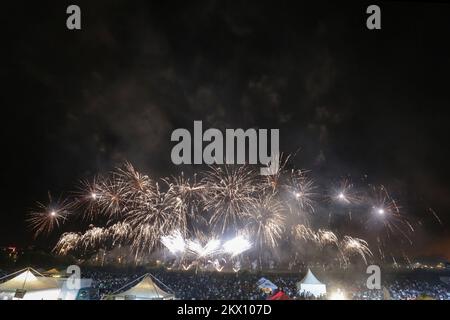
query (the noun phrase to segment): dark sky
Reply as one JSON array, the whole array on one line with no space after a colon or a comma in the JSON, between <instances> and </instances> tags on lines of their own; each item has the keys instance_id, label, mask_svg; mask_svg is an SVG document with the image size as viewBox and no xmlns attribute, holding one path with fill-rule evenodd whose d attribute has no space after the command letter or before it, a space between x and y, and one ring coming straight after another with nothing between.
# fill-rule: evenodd
<instances>
[{"instance_id":1,"label":"dark sky","mask_svg":"<svg viewBox=\"0 0 450 320\"><path fill-rule=\"evenodd\" d=\"M24 228L23 217L36 201L46 201L47 190L58 196L73 189L79 179L107 171L127 159L138 168L156 176L171 174L180 169L170 163L170 134L175 128L186 127L192 131L193 120L202 120L205 127L228 128L280 128L281 151L288 153L300 150L295 159L296 165L324 178L351 175L355 177L366 175L374 182L390 186L413 216L427 215L425 208L432 207L447 226L426 226L423 244L432 245L440 253L446 253L450 222L449 147L450 4L418 2L376 2L382 8L382 30L370 31L365 27L367 3L330 1L299 4L295 1L185 1L181 2L103 1L55 1L16 2L2 6L2 118L1 132L2 146L0 244L26 244L31 240ZM82 12L82 31L66 30L66 7L72 3L80 5Z\"/></svg>"}]
</instances>

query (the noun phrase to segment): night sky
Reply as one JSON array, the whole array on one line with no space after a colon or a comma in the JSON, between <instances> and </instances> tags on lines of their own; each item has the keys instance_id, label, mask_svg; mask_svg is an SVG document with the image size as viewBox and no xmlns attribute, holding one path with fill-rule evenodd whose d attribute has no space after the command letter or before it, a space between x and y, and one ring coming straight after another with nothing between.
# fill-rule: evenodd
<instances>
[{"instance_id":1,"label":"night sky","mask_svg":"<svg viewBox=\"0 0 450 320\"><path fill-rule=\"evenodd\" d=\"M294 162L297 167L311 170L314 176L324 180L348 176L358 179L365 177L374 183L388 186L408 213L424 220L431 220L426 208L432 208L440 217L444 225L426 222L416 248L418 254L450 255L449 115L450 99L450 5L444 3L414 2L376 2L382 9L382 30L366 29L366 2L316 2L293 5L294 1L186 1L180 2L98 1L34 1L2 4L2 122L1 129L2 145L0 245L28 245L32 237L26 232L24 217L36 201L46 201L48 190L55 196L63 196L73 190L79 180L111 169L125 160L132 162L137 168L157 177L178 173L181 169L170 162L170 135L174 129L183 127L193 131L193 120L202 120L205 128L280 128L280 150L285 153L297 152ZM82 11L82 30L72 32L66 28L66 6L78 4Z\"/></svg>"}]
</instances>

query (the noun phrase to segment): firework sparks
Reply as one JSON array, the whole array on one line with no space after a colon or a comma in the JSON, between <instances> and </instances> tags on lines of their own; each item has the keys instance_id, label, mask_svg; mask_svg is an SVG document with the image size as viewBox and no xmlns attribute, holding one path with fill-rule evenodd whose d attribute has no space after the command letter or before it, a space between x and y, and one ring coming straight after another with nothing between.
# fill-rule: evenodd
<instances>
[{"instance_id":1,"label":"firework sparks","mask_svg":"<svg viewBox=\"0 0 450 320\"><path fill-rule=\"evenodd\" d=\"M216 239L210 239L203 247L198 240L188 240L187 243L187 250L197 258L206 258L214 255L220 252L220 240Z\"/></svg>"},{"instance_id":2,"label":"firework sparks","mask_svg":"<svg viewBox=\"0 0 450 320\"><path fill-rule=\"evenodd\" d=\"M273 248L277 246L279 240L281 239L284 226L284 222L283 207L279 201L271 195L267 195L258 199L258 200L250 211L246 228L247 232L252 235L259 250L266 246Z\"/></svg>"},{"instance_id":3,"label":"firework sparks","mask_svg":"<svg viewBox=\"0 0 450 320\"><path fill-rule=\"evenodd\" d=\"M351 204L355 204L359 203L359 198L356 193L353 185L348 179L344 179L338 184L340 185L332 189L331 196L330 195L332 201L342 204L346 205Z\"/></svg>"},{"instance_id":4,"label":"firework sparks","mask_svg":"<svg viewBox=\"0 0 450 320\"><path fill-rule=\"evenodd\" d=\"M87 180L82 180L80 184L79 190L75 194L75 206L79 208L83 209L83 217L91 221L95 219L96 215L99 211L98 201L101 195L101 191L99 183L100 178L95 177L92 182Z\"/></svg>"},{"instance_id":5,"label":"firework sparks","mask_svg":"<svg viewBox=\"0 0 450 320\"><path fill-rule=\"evenodd\" d=\"M319 229L317 233L316 237L319 243L323 246L328 244L332 244L338 246L338 239L336 235L331 231L329 230L325 230Z\"/></svg>"},{"instance_id":6,"label":"firework sparks","mask_svg":"<svg viewBox=\"0 0 450 320\"><path fill-rule=\"evenodd\" d=\"M161 236L168 234L174 229L184 228L185 224L184 220L184 216L179 216L174 209L176 206L176 199L161 191L157 184L155 192L155 196L148 201L138 202L128 213L125 222L129 223L134 230L135 238L133 241L133 248L140 250L146 249L149 252L159 243Z\"/></svg>"},{"instance_id":7,"label":"firework sparks","mask_svg":"<svg viewBox=\"0 0 450 320\"><path fill-rule=\"evenodd\" d=\"M126 208L126 195L127 189L125 183L115 175L109 179L101 181L98 187L100 192L94 193L95 199L97 202L101 212L110 218L116 218L120 216L120 214L124 212Z\"/></svg>"},{"instance_id":8,"label":"firework sparks","mask_svg":"<svg viewBox=\"0 0 450 320\"><path fill-rule=\"evenodd\" d=\"M67 232L69 233L64 233L60 238L55 247L53 251L60 255L65 255L70 252L76 249L79 244L81 237L79 233Z\"/></svg>"},{"instance_id":9,"label":"firework sparks","mask_svg":"<svg viewBox=\"0 0 450 320\"><path fill-rule=\"evenodd\" d=\"M117 222L111 226L106 229L105 232L108 235L112 238L112 244L113 246L117 243L121 244L127 240L129 238L133 231L129 223L123 222Z\"/></svg>"},{"instance_id":10,"label":"firework sparks","mask_svg":"<svg viewBox=\"0 0 450 320\"><path fill-rule=\"evenodd\" d=\"M276 193L281 185L281 181L283 177L284 172L289 160L291 157L291 155L287 155L285 158L282 153L281 155L275 155L274 160L279 162L279 166L275 168L270 168L273 172L269 172L270 174L265 176L265 180L266 186L272 193Z\"/></svg>"},{"instance_id":11,"label":"firework sparks","mask_svg":"<svg viewBox=\"0 0 450 320\"><path fill-rule=\"evenodd\" d=\"M317 232L306 226L301 224L294 226L293 231L294 237L299 240L311 241L321 246L329 245L330 244L338 246L338 242L339 240L337 236L332 231L323 229L319 229Z\"/></svg>"},{"instance_id":12,"label":"firework sparks","mask_svg":"<svg viewBox=\"0 0 450 320\"><path fill-rule=\"evenodd\" d=\"M275 255L275 249L282 243L286 243L296 256L302 254L291 241L296 240L313 242L314 248L347 263L352 255L360 256L367 264L368 257L373 257L367 241L376 241L379 257L384 260L386 241L394 236L401 235L409 240L415 229L400 210L399 206L383 186L366 191L366 184L358 190L347 180L343 180L330 194L325 186L322 198L318 196L320 188L301 170L285 170L285 161L273 177L260 177L247 166L230 166L212 167L202 174L202 179L198 183L195 175L188 179L183 174L157 181L139 172L129 162L118 168L104 178L95 178L92 182L82 181L82 189L70 206L68 201L52 201L51 196L47 207L39 203L39 210L33 211L27 220L35 235L47 234L62 224L69 216L69 212L80 210L82 215L103 226L91 227L82 234L66 232L60 238L54 249L59 255L73 251L89 254L98 250L110 250L116 246L129 245L137 263L145 259L144 254L152 254L162 247L185 260L204 263L207 258L227 256L232 258L242 254L254 247L261 260L262 252ZM371 230L368 240L345 236L339 239L339 221L331 223L331 215L340 220L339 210L351 210L359 214L352 221L352 225ZM322 228L320 215L311 213L321 213L326 209L329 214L328 228L335 227L331 230ZM439 217L430 209L431 215L441 224ZM226 235L232 237L222 243L219 239ZM286 234L286 225L292 226ZM319 228L314 231L311 226ZM323 198L324 204L318 201ZM250 234L252 242L248 241Z\"/></svg>"},{"instance_id":13,"label":"firework sparks","mask_svg":"<svg viewBox=\"0 0 450 320\"><path fill-rule=\"evenodd\" d=\"M134 227L134 235L132 243L132 247L135 253L136 258L144 252L150 253L155 247L158 241L158 239L155 233L155 229L153 225L149 224L141 224Z\"/></svg>"},{"instance_id":14,"label":"firework sparks","mask_svg":"<svg viewBox=\"0 0 450 320\"><path fill-rule=\"evenodd\" d=\"M249 170L245 166L237 167L230 167L227 166L223 167L213 168L205 174L204 182L206 190L205 195L205 209L212 211L210 222L219 232L223 234L230 229L237 230L240 224L247 214L250 208L254 207L254 195L258 189L254 182L255 176L254 172Z\"/></svg>"},{"instance_id":15,"label":"firework sparks","mask_svg":"<svg viewBox=\"0 0 450 320\"><path fill-rule=\"evenodd\" d=\"M49 204L47 205L37 202L37 209L32 211L28 216L27 220L29 227L34 233L35 238L42 234L47 235L53 231L54 229L58 227L68 218L70 206L70 203L65 200L61 200L54 201L49 192L48 196L49 198Z\"/></svg>"},{"instance_id":16,"label":"firework sparks","mask_svg":"<svg viewBox=\"0 0 450 320\"><path fill-rule=\"evenodd\" d=\"M290 177L290 183L284 186L288 190L288 194L290 194L290 198L294 200L294 205L291 210L297 214L306 213L313 213L315 210L314 206L315 202L314 199L316 195L316 187L313 180L308 178L305 174L305 172L300 170L292 170Z\"/></svg>"},{"instance_id":17,"label":"firework sparks","mask_svg":"<svg viewBox=\"0 0 450 320\"><path fill-rule=\"evenodd\" d=\"M433 216L440 225L444 225L443 224L441 220L437 214L432 208L428 208L428 212Z\"/></svg>"},{"instance_id":18,"label":"firework sparks","mask_svg":"<svg viewBox=\"0 0 450 320\"><path fill-rule=\"evenodd\" d=\"M299 239L297 240L312 241L317 241L316 233L310 228L302 224L298 224L293 227L293 232L294 238Z\"/></svg>"},{"instance_id":19,"label":"firework sparks","mask_svg":"<svg viewBox=\"0 0 450 320\"><path fill-rule=\"evenodd\" d=\"M206 223L206 219L198 212L201 212L203 203L205 186L196 182L196 175L192 181L185 178L183 173L178 177L172 177L172 179L163 179L168 188L167 194L173 204L173 212L177 214L179 218L179 227L183 235L186 236L188 230L195 230Z\"/></svg>"},{"instance_id":20,"label":"firework sparks","mask_svg":"<svg viewBox=\"0 0 450 320\"><path fill-rule=\"evenodd\" d=\"M415 230L411 224L401 212L397 203L390 195L384 186L380 186L379 188L373 188L374 195L372 198L372 203L371 210L373 214L373 218L368 220L368 223L372 223L374 227L380 223L384 226L384 230L386 233L387 238L398 235L400 235L412 245L411 235Z\"/></svg>"},{"instance_id":21,"label":"firework sparks","mask_svg":"<svg viewBox=\"0 0 450 320\"><path fill-rule=\"evenodd\" d=\"M117 183L123 187L122 193L128 202L140 201L144 201L148 198L153 196L155 191L155 185L151 179L146 175L139 172L128 161L121 167L116 169L116 175L115 179Z\"/></svg>"},{"instance_id":22,"label":"firework sparks","mask_svg":"<svg viewBox=\"0 0 450 320\"><path fill-rule=\"evenodd\" d=\"M350 256L354 254L358 254L364 261L367 265L367 257L372 256L372 252L369 248L368 244L365 240L357 238L354 238L350 236L345 236L341 244L342 249L344 253L348 256Z\"/></svg>"},{"instance_id":23,"label":"firework sparks","mask_svg":"<svg viewBox=\"0 0 450 320\"><path fill-rule=\"evenodd\" d=\"M242 236L238 236L228 241L226 241L223 245L223 251L228 254L230 254L232 258L233 257L237 256L250 249L251 249L252 245L251 242L246 239Z\"/></svg>"},{"instance_id":24,"label":"firework sparks","mask_svg":"<svg viewBox=\"0 0 450 320\"><path fill-rule=\"evenodd\" d=\"M173 233L167 236L163 236L161 239L162 244L173 254L176 255L181 254L185 252L186 244L186 243L180 231L176 229Z\"/></svg>"},{"instance_id":25,"label":"firework sparks","mask_svg":"<svg viewBox=\"0 0 450 320\"><path fill-rule=\"evenodd\" d=\"M97 248L101 247L104 242L103 241L105 238L105 229L101 227L97 227L91 226L85 233L81 235L80 241L82 245L85 250L88 249L96 250Z\"/></svg>"}]
</instances>

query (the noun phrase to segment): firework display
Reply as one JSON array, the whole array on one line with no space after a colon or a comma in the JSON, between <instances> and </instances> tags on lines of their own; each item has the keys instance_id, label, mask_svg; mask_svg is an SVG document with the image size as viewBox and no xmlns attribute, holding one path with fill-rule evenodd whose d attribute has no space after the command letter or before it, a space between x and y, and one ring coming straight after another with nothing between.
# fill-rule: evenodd
<instances>
[{"instance_id":1,"label":"firework display","mask_svg":"<svg viewBox=\"0 0 450 320\"><path fill-rule=\"evenodd\" d=\"M8 1L2 17L5 33L3 54L2 207L0 230L0 306L4 300L105 300L108 309L117 308L125 317L138 315L134 308L124 308L111 300L159 300L150 305L162 305L162 315L183 319L242 317L273 318L304 314L302 300L450 300L450 150L448 144L450 92L447 88L450 68L450 6L438 1L361 3L326 1L180 1L113 1L28 1ZM366 316L343 305L345 315ZM311 303L315 314L322 313L315 303ZM67 310L50 314L65 316ZM276 300L295 300L285 304Z\"/></svg>"},{"instance_id":2,"label":"firework display","mask_svg":"<svg viewBox=\"0 0 450 320\"><path fill-rule=\"evenodd\" d=\"M413 220L403 212L384 186L363 185L358 188L347 179L342 180L337 187L323 188L303 170L287 169L287 157L276 173L268 177L259 176L250 166L221 166L213 167L190 178L183 175L159 180L140 173L128 162L104 177L95 177L92 182L82 181L82 190L64 201L52 202L47 206L39 204L39 209L32 212L28 220L35 237L44 236L64 228L65 221L79 216L88 220L90 224L84 232L63 232L53 251L62 255L68 254L82 256L103 250L107 252L119 247L129 247L132 258L136 263L153 254L162 254L163 259L173 267L188 269L194 264L212 264L219 268L254 261L262 268L269 261L280 260L280 245L295 260L318 259L307 256L306 251L320 253L320 260L337 261L342 267L356 261L381 261L392 255L385 252L387 241L397 241L406 245L412 245L415 231ZM335 221L344 221L359 226L360 233L349 234ZM340 214L344 210L354 214Z\"/></svg>"}]
</instances>

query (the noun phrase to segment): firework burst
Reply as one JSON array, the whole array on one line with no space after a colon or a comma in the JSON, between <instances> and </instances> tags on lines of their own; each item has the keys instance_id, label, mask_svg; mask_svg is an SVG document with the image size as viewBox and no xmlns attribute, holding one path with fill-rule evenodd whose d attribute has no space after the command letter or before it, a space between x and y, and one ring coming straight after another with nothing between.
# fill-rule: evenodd
<instances>
[{"instance_id":1,"label":"firework burst","mask_svg":"<svg viewBox=\"0 0 450 320\"><path fill-rule=\"evenodd\" d=\"M227 231L237 232L236 231L248 213L250 208L254 207L255 201L254 195L258 192L258 187L255 183L255 173L244 166L234 167L225 166L223 167L213 167L210 171L206 172L203 182L205 186L205 209L211 212L210 222L219 233L223 234Z\"/></svg>"},{"instance_id":2,"label":"firework burst","mask_svg":"<svg viewBox=\"0 0 450 320\"><path fill-rule=\"evenodd\" d=\"M371 197L370 218L367 222L373 230L377 230L380 224L384 227L380 230L385 232L385 237L388 239L399 235L409 243L412 244L411 235L415 230L412 225L408 220L401 212L400 207L394 199L390 195L386 188L383 185L377 188L373 187L372 190L374 195ZM381 236L380 240L384 240Z\"/></svg>"},{"instance_id":3,"label":"firework burst","mask_svg":"<svg viewBox=\"0 0 450 320\"><path fill-rule=\"evenodd\" d=\"M68 232L63 234L62 235L53 250L56 253L60 255L65 255L72 251L76 250L80 243L81 237L80 233Z\"/></svg>"},{"instance_id":4,"label":"firework burst","mask_svg":"<svg viewBox=\"0 0 450 320\"><path fill-rule=\"evenodd\" d=\"M295 239L299 240L308 241L317 241L316 233L310 228L306 226L303 224L296 224L292 229L292 233Z\"/></svg>"},{"instance_id":5,"label":"firework burst","mask_svg":"<svg viewBox=\"0 0 450 320\"><path fill-rule=\"evenodd\" d=\"M248 221L245 228L249 234L251 234L257 247L260 251L265 246L272 248L276 247L280 239L281 239L284 228L285 217L284 216L284 209L281 203L273 195L264 195L258 199L249 212L248 217Z\"/></svg>"},{"instance_id":6,"label":"firework burst","mask_svg":"<svg viewBox=\"0 0 450 320\"><path fill-rule=\"evenodd\" d=\"M105 229L105 233L111 238L113 247L116 243L120 245L126 242L130 237L133 233L133 229L132 229L130 224L125 222L118 222Z\"/></svg>"},{"instance_id":7,"label":"firework burst","mask_svg":"<svg viewBox=\"0 0 450 320\"><path fill-rule=\"evenodd\" d=\"M97 214L100 210L98 203L98 201L101 195L101 190L99 182L100 178L95 177L92 182L87 180L81 180L79 190L75 193L75 197L74 204L77 208L81 209L83 213L82 217L90 221L95 219Z\"/></svg>"},{"instance_id":8,"label":"firework burst","mask_svg":"<svg viewBox=\"0 0 450 320\"><path fill-rule=\"evenodd\" d=\"M122 187L122 193L123 197L127 199L127 202L139 202L146 201L148 198L152 198L155 194L155 185L153 181L148 176L141 173L136 170L130 162L126 162L123 166L116 169L116 175L115 179Z\"/></svg>"},{"instance_id":9,"label":"firework burst","mask_svg":"<svg viewBox=\"0 0 450 320\"><path fill-rule=\"evenodd\" d=\"M282 185L283 178L285 173L286 167L290 158L291 158L291 155L287 155L285 158L282 153L281 155L276 155L274 160L278 161L279 165L278 167L274 168L274 170L270 175L266 175L264 178L265 184L265 189L273 193L277 193Z\"/></svg>"},{"instance_id":10,"label":"firework burst","mask_svg":"<svg viewBox=\"0 0 450 320\"><path fill-rule=\"evenodd\" d=\"M357 238L354 238L350 236L345 236L342 241L341 243L341 247L342 251L347 259L346 260L351 256L356 254L360 256L364 261L367 265L367 258L373 255L372 254L372 253L368 245L368 244L365 240Z\"/></svg>"},{"instance_id":11,"label":"firework burst","mask_svg":"<svg viewBox=\"0 0 450 320\"><path fill-rule=\"evenodd\" d=\"M354 185L347 179L343 179L339 184L339 185L331 189L330 200L333 202L344 205L357 204L361 201L356 192Z\"/></svg>"},{"instance_id":12,"label":"firework burst","mask_svg":"<svg viewBox=\"0 0 450 320\"><path fill-rule=\"evenodd\" d=\"M231 256L231 258L235 257L252 248L252 243L248 240L242 236L236 236L236 237L232 239L225 242L222 247L223 247L223 251Z\"/></svg>"},{"instance_id":13,"label":"firework burst","mask_svg":"<svg viewBox=\"0 0 450 320\"><path fill-rule=\"evenodd\" d=\"M121 178L114 173L109 179L105 179L100 182L98 186L99 192L95 193L95 197L99 208L99 212L105 215L110 219L116 219L120 218L121 214L125 212L127 208L127 197L126 197L128 190L126 184Z\"/></svg>"},{"instance_id":14,"label":"firework burst","mask_svg":"<svg viewBox=\"0 0 450 320\"><path fill-rule=\"evenodd\" d=\"M133 248L137 251L144 251L151 252L159 242L161 236L169 233L174 229L178 229L185 226L184 217L174 213L174 209L176 206L176 200L168 195L167 193L161 192L159 186L156 186L155 196L148 201L136 203L134 207L128 212L125 220L134 230Z\"/></svg>"},{"instance_id":15,"label":"firework burst","mask_svg":"<svg viewBox=\"0 0 450 320\"><path fill-rule=\"evenodd\" d=\"M199 259L211 257L220 252L220 244L221 244L220 240L213 238L206 242L207 243L203 246L198 240L188 240L187 243L187 251L194 256L197 261Z\"/></svg>"},{"instance_id":16,"label":"firework burst","mask_svg":"<svg viewBox=\"0 0 450 320\"><path fill-rule=\"evenodd\" d=\"M174 214L178 215L180 224L179 229L185 237L190 229L195 234L196 229L206 225L207 221L203 215L202 216L203 208L205 187L203 184L197 183L195 174L192 180L186 179L183 173L178 177L175 177L163 179L166 184L168 189L166 193L170 200L168 201L174 205L172 209Z\"/></svg>"},{"instance_id":17,"label":"firework burst","mask_svg":"<svg viewBox=\"0 0 450 320\"><path fill-rule=\"evenodd\" d=\"M309 213L313 213L315 210L314 203L315 205L315 198L317 195L316 190L317 188L313 180L307 177L305 172L300 170L292 170L289 179L289 183L284 186L286 188L287 192L290 205L291 212L295 213L298 215L304 215Z\"/></svg>"},{"instance_id":18,"label":"firework burst","mask_svg":"<svg viewBox=\"0 0 450 320\"><path fill-rule=\"evenodd\" d=\"M332 231L328 230L319 229L316 235L316 238L318 242L321 246L329 245L333 245L338 246L338 237Z\"/></svg>"},{"instance_id":19,"label":"firework burst","mask_svg":"<svg viewBox=\"0 0 450 320\"><path fill-rule=\"evenodd\" d=\"M347 264L352 256L359 256L366 264L368 257L374 257L367 241L376 241L380 258L384 260L387 241L401 237L410 243L414 229L384 186L366 189L365 185L357 190L346 178L330 193L328 187L321 188L301 170L286 170L288 156L272 177L261 177L248 166L229 166L209 167L198 183L195 175L187 179L184 175L155 180L139 172L129 162L117 168L105 177L82 182L82 188L72 201L54 201L49 196L49 205L38 204L38 208L29 215L27 221L35 236L52 232L69 217L69 212L77 212L99 226L91 226L83 233L64 232L53 249L57 254L78 253L90 254L99 250L107 251L119 246L129 246L137 264L164 247L176 257L176 265L185 266L185 262L198 266L216 258L230 257L231 263L238 261L235 257L246 254L249 259L253 257L252 251L259 255L260 267L262 253L276 259L281 242L297 257L307 253L306 247L298 246L293 241L309 242L307 247L322 253L334 261L338 260ZM343 225L341 210L351 210L358 213L352 221ZM359 233L362 229L369 232L366 240L346 235L338 238L337 234ZM441 223L434 212L429 216ZM323 229L326 216L330 217L327 226ZM331 222L332 213L336 220ZM221 239L229 239L222 243Z\"/></svg>"},{"instance_id":20,"label":"firework burst","mask_svg":"<svg viewBox=\"0 0 450 320\"><path fill-rule=\"evenodd\" d=\"M100 248L104 247L105 242L104 241L106 238L107 233L105 233L105 229L101 227L97 227L91 226L90 227L86 232L82 234L79 240L82 246L85 250L92 250L94 251Z\"/></svg>"},{"instance_id":21,"label":"firework burst","mask_svg":"<svg viewBox=\"0 0 450 320\"><path fill-rule=\"evenodd\" d=\"M175 255L182 254L185 252L186 247L186 243L180 231L176 230L169 235L161 237L161 242L171 253Z\"/></svg>"},{"instance_id":22,"label":"firework burst","mask_svg":"<svg viewBox=\"0 0 450 320\"><path fill-rule=\"evenodd\" d=\"M32 211L28 216L27 220L29 227L33 232L34 239L35 238L42 234L47 235L62 224L68 217L70 213L71 204L66 200L53 200L50 193L48 193L49 200L48 205L43 204L39 202L37 204L37 209Z\"/></svg>"}]
</instances>

